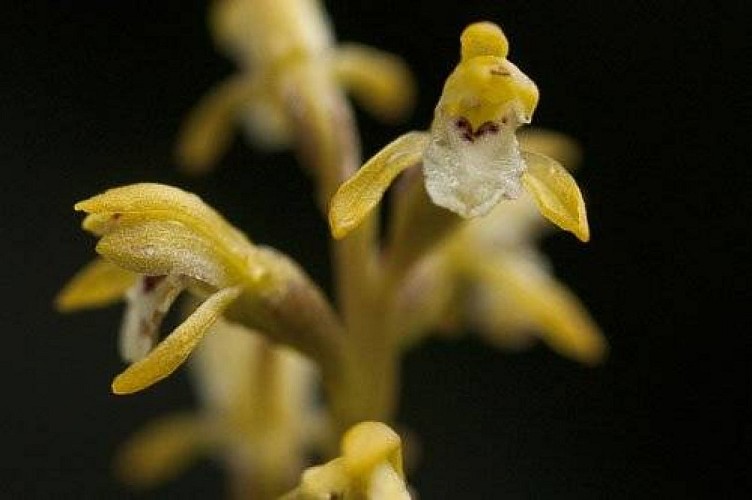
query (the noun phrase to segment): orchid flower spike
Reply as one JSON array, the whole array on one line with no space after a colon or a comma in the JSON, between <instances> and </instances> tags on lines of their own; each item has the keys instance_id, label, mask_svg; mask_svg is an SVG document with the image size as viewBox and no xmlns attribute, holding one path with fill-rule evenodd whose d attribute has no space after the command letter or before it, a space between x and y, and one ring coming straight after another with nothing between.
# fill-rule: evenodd
<instances>
[{"instance_id":1,"label":"orchid flower spike","mask_svg":"<svg viewBox=\"0 0 752 500\"><path fill-rule=\"evenodd\" d=\"M82 227L99 238L96 250L100 257L77 274L56 299L58 308L67 311L101 306L125 297L127 305L120 333L120 353L130 366L113 380L112 389L117 395L137 392L168 376L184 362L213 324L223 315L248 327L259 329L271 339L291 346L321 362L327 356L329 368L337 364L339 322L322 293L299 268L283 255L270 249L256 246L195 195L170 186L144 183L115 188L76 204L74 209L87 212ZM197 308L170 334L160 342L159 329L163 318L177 297L186 291L200 302Z\"/></svg>"},{"instance_id":2,"label":"orchid flower spike","mask_svg":"<svg viewBox=\"0 0 752 500\"><path fill-rule=\"evenodd\" d=\"M360 499L381 500L409 500L411 497L406 484L402 464L401 441L396 433L383 423L369 421L357 424L343 436L341 448L341 456L323 465L310 468L303 473L301 483L296 489L284 496L281 500L310 500L327 499L356 500Z\"/></svg>"},{"instance_id":3,"label":"orchid flower spike","mask_svg":"<svg viewBox=\"0 0 752 500\"><path fill-rule=\"evenodd\" d=\"M556 225L575 234L583 242L590 238L584 202L576 182L558 162L542 154L521 150L516 133L520 126L530 123L539 98L537 86L508 59L508 42L500 28L488 21L469 25L461 35L461 60L447 79L429 132L411 132L395 140L366 162L356 174L341 186L330 202L329 221L334 238L342 238L358 225L379 202L387 188L403 170L422 164L426 190L433 203L467 219L487 215L501 200L518 198L524 189L531 194L542 214Z\"/></svg>"}]
</instances>

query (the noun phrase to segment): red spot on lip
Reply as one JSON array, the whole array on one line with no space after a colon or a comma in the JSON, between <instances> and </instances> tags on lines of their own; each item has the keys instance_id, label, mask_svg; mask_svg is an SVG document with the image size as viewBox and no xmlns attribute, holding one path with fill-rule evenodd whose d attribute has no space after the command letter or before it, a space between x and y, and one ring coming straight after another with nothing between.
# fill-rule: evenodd
<instances>
[{"instance_id":1,"label":"red spot on lip","mask_svg":"<svg viewBox=\"0 0 752 500\"><path fill-rule=\"evenodd\" d=\"M496 122L484 122L475 132L473 136L478 137L482 136L486 134L496 134L499 130L499 126Z\"/></svg>"},{"instance_id":2,"label":"red spot on lip","mask_svg":"<svg viewBox=\"0 0 752 500\"><path fill-rule=\"evenodd\" d=\"M474 132L470 121L463 117L461 117L455 120L455 125L461 133L463 139L469 142L474 142L474 140L487 134L494 134L498 132L500 128L497 122L490 121L484 122ZM506 124L506 118L502 119L502 123Z\"/></svg>"},{"instance_id":3,"label":"red spot on lip","mask_svg":"<svg viewBox=\"0 0 752 500\"><path fill-rule=\"evenodd\" d=\"M144 293L148 293L152 291L160 282L167 277L164 275L160 275L156 276L144 276L142 279L142 289Z\"/></svg>"},{"instance_id":4,"label":"red spot on lip","mask_svg":"<svg viewBox=\"0 0 752 500\"><path fill-rule=\"evenodd\" d=\"M455 126L461 131L463 139L473 143L473 132L471 123L464 117L459 117L455 122Z\"/></svg>"}]
</instances>

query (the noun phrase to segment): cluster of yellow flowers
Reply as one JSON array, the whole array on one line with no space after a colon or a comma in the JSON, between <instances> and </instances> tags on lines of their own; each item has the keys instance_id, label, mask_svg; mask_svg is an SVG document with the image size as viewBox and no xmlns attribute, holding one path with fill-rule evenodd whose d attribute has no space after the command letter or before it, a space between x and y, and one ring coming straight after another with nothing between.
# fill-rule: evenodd
<instances>
[{"instance_id":1,"label":"cluster of yellow flowers","mask_svg":"<svg viewBox=\"0 0 752 500\"><path fill-rule=\"evenodd\" d=\"M87 214L82 227L96 237L98 258L78 273L59 295L56 306L63 311L99 307L125 298L126 308L120 332L120 352L128 367L113 380L112 390L119 395L141 391L169 375L189 358L202 406L200 412L163 417L134 436L117 459L119 475L133 484L149 485L173 476L202 453L212 452L224 458L234 495L239 497L305 499L410 499L403 468L400 437L385 424L393 424L400 355L429 333L472 326L498 346L522 346L537 335L561 354L586 363L597 363L607 351L602 335L576 297L554 278L533 240L550 221L587 242L589 233L584 203L577 184L559 162L576 165L580 152L564 135L539 130L519 131L530 122L538 100L538 87L508 59L508 41L496 24L474 23L461 34L461 60L447 80L429 132L411 132L398 138L357 169L361 162L355 125L344 90L380 119L395 120L408 111L414 95L411 73L397 57L360 45L336 45L327 19L316 0L221 0L212 4L211 24L218 46L238 63L241 72L211 91L189 116L178 140L178 160L189 172L204 172L217 163L240 118L253 142L268 147L293 146L318 187L318 200L331 226L336 299L332 302L296 263L280 252L254 243L196 196L171 186L140 183L112 189L74 205ZM401 185L392 198L390 229L381 237L374 210L397 177ZM162 339L159 326L174 301L186 294L186 320ZM333 457L341 436L341 457L306 471L294 489L311 453Z\"/></svg>"}]
</instances>

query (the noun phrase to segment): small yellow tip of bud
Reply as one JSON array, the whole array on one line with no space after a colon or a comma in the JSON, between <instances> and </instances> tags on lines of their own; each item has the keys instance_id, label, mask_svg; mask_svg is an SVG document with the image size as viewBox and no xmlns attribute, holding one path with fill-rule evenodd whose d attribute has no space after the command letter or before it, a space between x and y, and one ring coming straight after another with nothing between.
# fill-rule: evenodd
<instances>
[{"instance_id":1,"label":"small yellow tip of bud","mask_svg":"<svg viewBox=\"0 0 752 500\"><path fill-rule=\"evenodd\" d=\"M471 58L479 56L494 56L503 58L507 57L509 49L508 41L500 27L493 23L489 22L479 22L470 25L464 30L461 36L461 60L465 61Z\"/></svg>"}]
</instances>

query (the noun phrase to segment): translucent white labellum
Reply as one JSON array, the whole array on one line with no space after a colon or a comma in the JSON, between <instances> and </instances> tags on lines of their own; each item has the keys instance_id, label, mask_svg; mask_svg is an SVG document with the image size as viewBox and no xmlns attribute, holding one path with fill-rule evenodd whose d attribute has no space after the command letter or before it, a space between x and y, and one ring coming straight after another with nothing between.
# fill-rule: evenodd
<instances>
[{"instance_id":1,"label":"translucent white labellum","mask_svg":"<svg viewBox=\"0 0 752 500\"><path fill-rule=\"evenodd\" d=\"M489 121L474 129L468 120L462 118L452 119L440 114L432 125L431 140L424 156L423 166L427 192L434 203L450 210L465 218L471 218L485 215L503 199L516 199L521 193L522 187L520 179L526 168L515 135L516 125L506 118L498 122Z\"/></svg>"},{"instance_id":2,"label":"translucent white labellum","mask_svg":"<svg viewBox=\"0 0 752 500\"><path fill-rule=\"evenodd\" d=\"M176 298L185 288L184 280L179 276L143 276L126 292L126 309L120 331L119 342L120 354L124 361L135 362L143 358L151 351L158 341L159 330L162 320Z\"/></svg>"}]
</instances>

